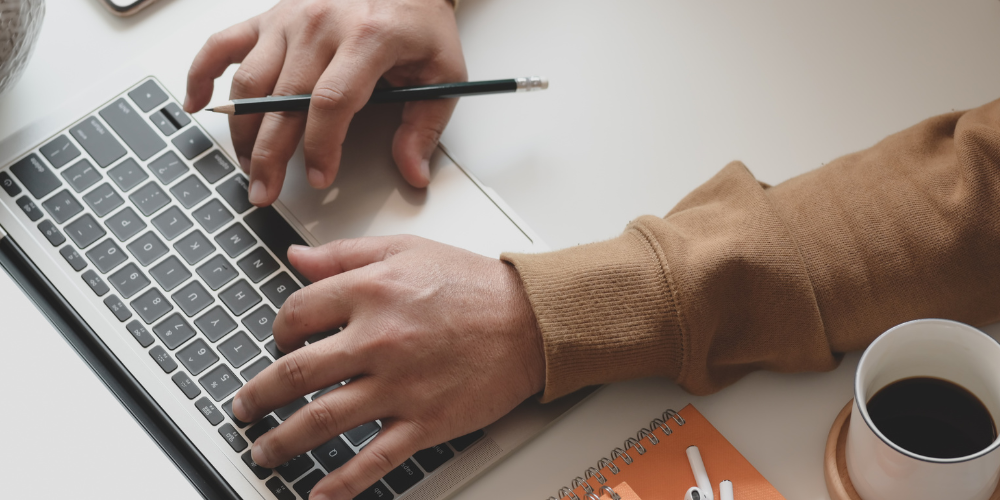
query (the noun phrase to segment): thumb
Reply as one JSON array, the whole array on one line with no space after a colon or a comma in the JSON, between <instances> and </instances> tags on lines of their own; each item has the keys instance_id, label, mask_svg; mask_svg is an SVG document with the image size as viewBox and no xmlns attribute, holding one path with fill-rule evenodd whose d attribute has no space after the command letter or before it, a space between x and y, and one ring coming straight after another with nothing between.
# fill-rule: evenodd
<instances>
[{"instance_id":1,"label":"thumb","mask_svg":"<svg viewBox=\"0 0 1000 500\"><path fill-rule=\"evenodd\" d=\"M315 248L298 245L290 245L287 256L292 265L310 281L316 283L326 278L382 261L397 253L412 247L419 242L420 238L405 235L395 236L369 237L354 239L337 240Z\"/></svg>"},{"instance_id":2,"label":"thumb","mask_svg":"<svg viewBox=\"0 0 1000 500\"><path fill-rule=\"evenodd\" d=\"M429 161L450 118L459 99L447 99L445 100L422 101L408 102L403 109L402 123L395 133L393 144L393 157L403 177L412 185L419 188L426 187L430 180Z\"/></svg>"}]
</instances>

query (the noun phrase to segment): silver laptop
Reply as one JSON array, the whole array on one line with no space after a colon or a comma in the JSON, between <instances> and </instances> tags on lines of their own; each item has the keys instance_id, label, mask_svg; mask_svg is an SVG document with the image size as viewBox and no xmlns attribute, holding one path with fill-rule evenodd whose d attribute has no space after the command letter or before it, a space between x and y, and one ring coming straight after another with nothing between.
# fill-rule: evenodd
<instances>
[{"instance_id":1,"label":"silver laptop","mask_svg":"<svg viewBox=\"0 0 1000 500\"><path fill-rule=\"evenodd\" d=\"M23 293L37 306L203 496L208 498L279 499L307 498L312 486L379 435L379 420L358 427L273 470L258 467L249 457L250 444L319 394L308 395L256 422L242 423L231 416L230 401L239 388L281 355L271 337L270 323L287 296L308 284L289 264L285 256L289 244L317 244L339 238L402 233L418 234L495 257L503 250L541 250L545 248L503 203L441 150L432 157L432 184L426 191L409 188L395 170L388 145L400 111L391 107L368 110L353 122L338 180L329 190L311 190L301 177L301 157L294 157L280 202L269 208L254 208L247 200L247 180L230 155L226 122L211 117L203 123L182 111L170 85L132 65L111 79L128 82L109 92L98 88L82 95L58 114L25 129L0 145L0 263L21 289L2 280L2 294ZM552 422L578 400L572 399L543 407L529 401L490 427L419 452L357 498L444 499ZM49 325L38 324L39 335L52 334ZM3 316L17 313L0 304Z\"/></svg>"}]
</instances>

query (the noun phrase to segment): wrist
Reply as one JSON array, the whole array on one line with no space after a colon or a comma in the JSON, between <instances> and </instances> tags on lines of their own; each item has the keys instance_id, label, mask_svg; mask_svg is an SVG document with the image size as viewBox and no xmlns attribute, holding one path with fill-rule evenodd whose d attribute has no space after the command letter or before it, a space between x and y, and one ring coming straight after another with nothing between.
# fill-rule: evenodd
<instances>
[{"instance_id":1,"label":"wrist","mask_svg":"<svg viewBox=\"0 0 1000 500\"><path fill-rule=\"evenodd\" d=\"M526 377L528 392L525 397L540 394L545 390L546 364L543 339L535 314L516 268L504 261L502 264L506 270L507 283L506 287L514 305L512 323L516 332L515 341L519 347L520 361L523 366L522 372Z\"/></svg>"}]
</instances>

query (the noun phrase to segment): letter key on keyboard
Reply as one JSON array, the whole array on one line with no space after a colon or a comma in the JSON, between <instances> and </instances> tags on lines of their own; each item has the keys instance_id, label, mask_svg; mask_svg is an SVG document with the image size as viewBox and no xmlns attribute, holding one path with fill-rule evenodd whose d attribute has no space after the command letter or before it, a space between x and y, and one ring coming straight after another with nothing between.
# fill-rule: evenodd
<instances>
[{"instance_id":1,"label":"letter key on keyboard","mask_svg":"<svg viewBox=\"0 0 1000 500\"><path fill-rule=\"evenodd\" d=\"M212 290L217 290L235 278L238 274L234 267L222 255L216 255L196 269L199 275Z\"/></svg>"},{"instance_id":2,"label":"letter key on keyboard","mask_svg":"<svg viewBox=\"0 0 1000 500\"><path fill-rule=\"evenodd\" d=\"M146 223L139 217L131 207L126 207L114 215L107 219L105 223L120 241L126 241L146 227Z\"/></svg>"},{"instance_id":3,"label":"letter key on keyboard","mask_svg":"<svg viewBox=\"0 0 1000 500\"><path fill-rule=\"evenodd\" d=\"M237 369L258 355L261 351L259 347L254 343L250 339L246 334L241 331L235 334L219 344L218 348L220 353Z\"/></svg>"},{"instance_id":4,"label":"letter key on keyboard","mask_svg":"<svg viewBox=\"0 0 1000 500\"><path fill-rule=\"evenodd\" d=\"M192 281L172 295L172 298L185 313L189 317L196 314L210 305L214 300L211 294L197 281Z\"/></svg>"},{"instance_id":5,"label":"letter key on keyboard","mask_svg":"<svg viewBox=\"0 0 1000 500\"><path fill-rule=\"evenodd\" d=\"M215 342L236 328L237 324L224 310L221 306L216 306L195 320L195 324L211 342Z\"/></svg>"},{"instance_id":6,"label":"letter key on keyboard","mask_svg":"<svg viewBox=\"0 0 1000 500\"><path fill-rule=\"evenodd\" d=\"M169 241L172 240L194 225L176 206L172 206L159 215L152 219L153 226Z\"/></svg>"},{"instance_id":7,"label":"letter key on keyboard","mask_svg":"<svg viewBox=\"0 0 1000 500\"><path fill-rule=\"evenodd\" d=\"M187 267L175 256L170 256L149 270L150 273L163 289L169 292L192 276Z\"/></svg>"}]
</instances>

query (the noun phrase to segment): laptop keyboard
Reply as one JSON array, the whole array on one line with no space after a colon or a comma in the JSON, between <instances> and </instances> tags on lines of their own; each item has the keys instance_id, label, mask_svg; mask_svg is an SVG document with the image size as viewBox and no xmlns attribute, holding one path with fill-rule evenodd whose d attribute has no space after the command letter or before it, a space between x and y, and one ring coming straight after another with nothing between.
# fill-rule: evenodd
<instances>
[{"instance_id":1,"label":"laptop keyboard","mask_svg":"<svg viewBox=\"0 0 1000 500\"><path fill-rule=\"evenodd\" d=\"M381 431L380 421L366 423L272 470L254 464L248 446L309 402L304 397L251 424L233 418L231 406L233 394L280 356L270 330L278 308L306 282L286 260L289 245L306 243L274 208L255 208L247 199L248 179L154 79L148 79L62 132L4 170L0 170L0 186L66 264L65 272L78 275L91 291L93 307L106 307L122 325L121 332L132 337L177 389L176 397L185 398L233 453L233 463L243 464L243 474L263 492L278 500L304 499L319 480L345 463ZM419 452L356 498L386 500L402 494L485 435L480 431ZM343 385L338 384L309 396L310 401ZM313 343L332 335L335 331L313 336Z\"/></svg>"}]
</instances>

